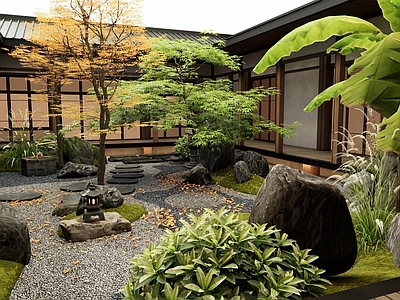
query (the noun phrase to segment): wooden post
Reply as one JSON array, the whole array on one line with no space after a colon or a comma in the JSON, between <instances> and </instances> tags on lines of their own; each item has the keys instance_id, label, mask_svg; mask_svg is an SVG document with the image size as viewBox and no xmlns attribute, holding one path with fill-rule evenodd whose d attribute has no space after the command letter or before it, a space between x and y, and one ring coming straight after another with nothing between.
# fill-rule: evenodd
<instances>
[{"instance_id":1,"label":"wooden post","mask_svg":"<svg viewBox=\"0 0 400 300\"><path fill-rule=\"evenodd\" d=\"M241 70L243 71L239 72L238 85L238 90L241 91L246 91L251 89L251 71L249 70ZM242 140L238 140L237 143L240 146L244 146L244 141ZM239 117L240 119L240 116Z\"/></svg>"},{"instance_id":2,"label":"wooden post","mask_svg":"<svg viewBox=\"0 0 400 300\"><path fill-rule=\"evenodd\" d=\"M285 65L281 61L276 64L276 82L277 88L280 92L276 95L275 116L276 116L275 123L280 126L284 123L284 98L285 76ZM283 153L283 137L276 132L275 133L275 153Z\"/></svg>"},{"instance_id":3,"label":"wooden post","mask_svg":"<svg viewBox=\"0 0 400 300\"><path fill-rule=\"evenodd\" d=\"M317 150L326 151L331 151L332 139L331 133L332 131L332 101L327 101L321 105L318 109L317 144ZM331 85L333 81L333 69L331 66L331 55L325 55L320 57L319 64L319 82L318 91L319 93L323 91Z\"/></svg>"},{"instance_id":4,"label":"wooden post","mask_svg":"<svg viewBox=\"0 0 400 300\"><path fill-rule=\"evenodd\" d=\"M340 164L342 159L337 157L337 154L341 152L342 150L339 142L343 140L343 136L339 133L344 131L342 127L344 122L344 106L340 102L340 97L338 97L333 99L333 129L332 127L333 132L332 149L331 162L333 163ZM337 83L345 79L345 57L339 53L335 53L335 66L334 83Z\"/></svg>"}]
</instances>

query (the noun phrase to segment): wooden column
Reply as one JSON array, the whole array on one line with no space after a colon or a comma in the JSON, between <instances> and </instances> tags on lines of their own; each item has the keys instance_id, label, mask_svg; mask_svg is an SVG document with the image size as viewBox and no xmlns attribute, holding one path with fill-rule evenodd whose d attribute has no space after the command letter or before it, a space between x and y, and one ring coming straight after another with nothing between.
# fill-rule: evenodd
<instances>
[{"instance_id":1,"label":"wooden column","mask_svg":"<svg viewBox=\"0 0 400 300\"><path fill-rule=\"evenodd\" d=\"M343 136L339 133L344 131L342 127L344 119L344 106L340 102L340 97L338 97L333 99L333 136L332 145L331 162L333 163L340 164L342 159L337 157L337 154L341 152L342 150L339 142L343 140ZM345 57L339 53L335 53L335 64L334 83L337 83L345 79Z\"/></svg>"},{"instance_id":2,"label":"wooden column","mask_svg":"<svg viewBox=\"0 0 400 300\"><path fill-rule=\"evenodd\" d=\"M317 150L326 151L331 150L332 136L331 138L332 126L332 101L327 101L321 105L318 109L317 132ZM319 66L319 81L318 92L321 92L333 84L333 69L331 66L331 55L325 55L320 57Z\"/></svg>"},{"instance_id":3,"label":"wooden column","mask_svg":"<svg viewBox=\"0 0 400 300\"><path fill-rule=\"evenodd\" d=\"M278 125L282 125L284 122L284 99L285 77L285 66L280 60L276 66L276 81L277 89L279 90L279 94L276 95L275 116L276 116L275 123ZM275 132L275 153L283 153L283 137Z\"/></svg>"},{"instance_id":4,"label":"wooden column","mask_svg":"<svg viewBox=\"0 0 400 300\"><path fill-rule=\"evenodd\" d=\"M251 71L249 70L243 70L239 73L238 82L238 90L241 91L246 91L251 89L252 88L251 81ZM242 140L240 140L237 142L239 146L244 146L244 141Z\"/></svg>"}]
</instances>

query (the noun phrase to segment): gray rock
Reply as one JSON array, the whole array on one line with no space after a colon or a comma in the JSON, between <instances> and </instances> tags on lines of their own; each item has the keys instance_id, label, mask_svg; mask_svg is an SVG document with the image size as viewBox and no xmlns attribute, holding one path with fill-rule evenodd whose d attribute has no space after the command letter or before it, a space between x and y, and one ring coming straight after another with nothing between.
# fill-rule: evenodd
<instances>
[{"instance_id":1,"label":"gray rock","mask_svg":"<svg viewBox=\"0 0 400 300\"><path fill-rule=\"evenodd\" d=\"M244 161L238 161L234 166L234 180L238 183L243 183L251 179L252 174L251 173L247 165Z\"/></svg>"},{"instance_id":2,"label":"gray rock","mask_svg":"<svg viewBox=\"0 0 400 300\"><path fill-rule=\"evenodd\" d=\"M265 178L268 175L269 171L269 164L265 156L253 151L246 151L245 155L244 156L244 161L248 166L251 172Z\"/></svg>"},{"instance_id":3,"label":"gray rock","mask_svg":"<svg viewBox=\"0 0 400 300\"><path fill-rule=\"evenodd\" d=\"M199 150L199 163L209 170L209 172L214 172L235 164L235 152L234 145L226 145L218 149L214 150L210 147L201 147Z\"/></svg>"},{"instance_id":4,"label":"gray rock","mask_svg":"<svg viewBox=\"0 0 400 300\"><path fill-rule=\"evenodd\" d=\"M29 263L31 255L31 249L29 232L26 221L20 219L15 210L10 204L0 202L0 260L6 260L20 263L26 265Z\"/></svg>"},{"instance_id":5,"label":"gray rock","mask_svg":"<svg viewBox=\"0 0 400 300\"><path fill-rule=\"evenodd\" d=\"M386 245L387 247L390 251L392 253L395 265L400 268L400 213L397 213L393 220L392 221L389 227L386 238Z\"/></svg>"},{"instance_id":6,"label":"gray rock","mask_svg":"<svg viewBox=\"0 0 400 300\"><path fill-rule=\"evenodd\" d=\"M96 165L98 160L99 154L99 148L87 141L78 137L70 137L64 139L64 162L71 162L81 164Z\"/></svg>"},{"instance_id":7,"label":"gray rock","mask_svg":"<svg viewBox=\"0 0 400 300\"><path fill-rule=\"evenodd\" d=\"M57 178L77 178L82 177L93 176L97 174L98 168L92 165L81 164L69 162L67 162L57 175Z\"/></svg>"},{"instance_id":8,"label":"gray rock","mask_svg":"<svg viewBox=\"0 0 400 300\"><path fill-rule=\"evenodd\" d=\"M357 193L354 192L355 189L365 189L365 194L373 188L374 175L365 170L360 171L360 172L353 174L347 178L341 181L337 186L341 191L347 202L349 208L351 212L356 211L358 206L359 200L357 197Z\"/></svg>"},{"instance_id":9,"label":"gray rock","mask_svg":"<svg viewBox=\"0 0 400 300\"><path fill-rule=\"evenodd\" d=\"M381 163L381 168L380 172L382 173L386 173L387 172L396 174L397 172L399 157L395 152L385 152L382 158Z\"/></svg>"},{"instance_id":10,"label":"gray rock","mask_svg":"<svg viewBox=\"0 0 400 300\"><path fill-rule=\"evenodd\" d=\"M65 216L73 212L76 212L77 207L78 203L74 203L71 202L67 203L62 203L56 206L53 211L52 214L52 216Z\"/></svg>"},{"instance_id":11,"label":"gray rock","mask_svg":"<svg viewBox=\"0 0 400 300\"><path fill-rule=\"evenodd\" d=\"M214 182L211 176L208 171L203 165L199 164L193 168L189 171L187 176L185 180L185 182L193 184L206 185L211 184Z\"/></svg>"},{"instance_id":12,"label":"gray rock","mask_svg":"<svg viewBox=\"0 0 400 300\"><path fill-rule=\"evenodd\" d=\"M64 220L60 221L59 226L61 229L66 240L74 242L80 242L95 238L117 234L125 232L130 231L132 227L129 221L121 217L121 215L115 212L104 212L105 220L103 220L91 223L85 223L80 219L68 220Z\"/></svg>"},{"instance_id":13,"label":"gray rock","mask_svg":"<svg viewBox=\"0 0 400 300\"><path fill-rule=\"evenodd\" d=\"M347 271L353 266L357 255L357 242L351 217L344 197L336 187L316 176L281 165L275 165L265 179L257 195L250 215L249 222L263 224L274 225L283 232L288 234L289 238L296 240L302 249L312 249L312 253L320 258L313 263L320 268L326 270L326 275L336 275Z\"/></svg>"},{"instance_id":14,"label":"gray rock","mask_svg":"<svg viewBox=\"0 0 400 300\"><path fill-rule=\"evenodd\" d=\"M243 151L239 149L235 149L235 160L236 162L241 161L245 160L244 159L245 151Z\"/></svg>"}]
</instances>

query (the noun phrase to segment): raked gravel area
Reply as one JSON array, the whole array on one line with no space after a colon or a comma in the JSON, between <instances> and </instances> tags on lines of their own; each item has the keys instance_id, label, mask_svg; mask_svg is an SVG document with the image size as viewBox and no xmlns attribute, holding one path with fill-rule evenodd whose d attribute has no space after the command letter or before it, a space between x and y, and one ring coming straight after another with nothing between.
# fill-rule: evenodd
<instances>
[{"instance_id":1,"label":"raked gravel area","mask_svg":"<svg viewBox=\"0 0 400 300\"><path fill-rule=\"evenodd\" d=\"M57 179L56 174L46 176L26 177L18 173L8 173L0 172L0 194L27 191L35 191L44 194L40 199L13 203L20 216L27 220L31 239L32 255L30 263L25 267L10 296L9 300L73 300L78 299L91 300L100 300L121 299L119 291L129 280L130 273L129 266L131 258L149 246L150 243L157 242L164 233L165 227L161 224L171 225L171 220L175 220L179 227L179 218L184 217L188 212L199 213L206 207L217 209L223 206L230 208L249 212L255 196L240 193L214 185L206 188L183 184L181 175L188 170L181 165L175 165L168 162L142 164L144 177L140 179L133 194L123 196L125 203L141 203L150 214L132 224L132 231L118 235L90 240L84 242L70 243L58 236L57 231L60 218L51 214L53 210L67 192L60 191L60 187L79 181L96 181L95 177L79 179ZM110 172L119 162L109 162L106 167L106 176L111 176ZM154 217L160 209L167 217L164 223Z\"/></svg>"}]
</instances>

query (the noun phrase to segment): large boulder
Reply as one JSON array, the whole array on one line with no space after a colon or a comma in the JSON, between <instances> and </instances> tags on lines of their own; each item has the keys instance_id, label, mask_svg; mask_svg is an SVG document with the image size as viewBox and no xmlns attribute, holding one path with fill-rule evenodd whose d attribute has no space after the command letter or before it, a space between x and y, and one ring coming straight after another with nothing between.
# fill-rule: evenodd
<instances>
[{"instance_id":1,"label":"large boulder","mask_svg":"<svg viewBox=\"0 0 400 300\"><path fill-rule=\"evenodd\" d=\"M67 162L64 166L59 172L57 176L57 178L78 178L82 177L93 176L97 174L98 168L92 165L88 165L69 162Z\"/></svg>"},{"instance_id":2,"label":"large boulder","mask_svg":"<svg viewBox=\"0 0 400 300\"><path fill-rule=\"evenodd\" d=\"M318 177L283 165L275 165L265 179L257 195L250 215L249 222L263 224L274 225L283 232L288 234L289 238L296 240L302 249L312 249L312 254L319 256L314 264L320 268L326 270L326 275L336 275L347 271L353 266L357 255L357 242L352 220L345 199L338 188Z\"/></svg>"},{"instance_id":3,"label":"large boulder","mask_svg":"<svg viewBox=\"0 0 400 300\"><path fill-rule=\"evenodd\" d=\"M248 181L251 179L252 175L247 165L244 161L238 161L234 166L234 180L238 183L243 183Z\"/></svg>"},{"instance_id":4,"label":"large boulder","mask_svg":"<svg viewBox=\"0 0 400 300\"><path fill-rule=\"evenodd\" d=\"M248 166L251 172L265 178L268 175L269 171L269 164L265 156L262 155L256 152L252 151L248 151L247 150L244 156L244 161Z\"/></svg>"},{"instance_id":5,"label":"large boulder","mask_svg":"<svg viewBox=\"0 0 400 300\"><path fill-rule=\"evenodd\" d=\"M99 151L98 147L94 146L89 142L79 137L70 137L64 139L64 162L71 162L81 164L93 165L97 165L99 156Z\"/></svg>"},{"instance_id":6,"label":"large boulder","mask_svg":"<svg viewBox=\"0 0 400 300\"><path fill-rule=\"evenodd\" d=\"M235 150L234 145L227 144L223 146L219 149L213 149L209 146L199 148L199 163L203 165L210 172L214 172L235 164L236 160L235 159Z\"/></svg>"},{"instance_id":7,"label":"large boulder","mask_svg":"<svg viewBox=\"0 0 400 300\"><path fill-rule=\"evenodd\" d=\"M386 238L386 245L387 247L390 251L392 253L395 265L400 268L400 213L397 213L393 220L392 221L389 227Z\"/></svg>"},{"instance_id":8,"label":"large boulder","mask_svg":"<svg viewBox=\"0 0 400 300\"><path fill-rule=\"evenodd\" d=\"M193 184L206 185L214 183L214 182L207 168L200 164L199 164L193 168L189 171L185 180L185 182Z\"/></svg>"},{"instance_id":9,"label":"large boulder","mask_svg":"<svg viewBox=\"0 0 400 300\"><path fill-rule=\"evenodd\" d=\"M86 240L105 236L109 236L129 231L131 230L131 223L126 219L116 212L104 212L105 220L101 220L96 222L90 223L86 223L81 220L83 219L64 220L60 221L59 225L66 240L74 242L81 242Z\"/></svg>"},{"instance_id":10,"label":"large boulder","mask_svg":"<svg viewBox=\"0 0 400 300\"><path fill-rule=\"evenodd\" d=\"M27 265L29 263L31 255L31 249L29 233L26 221L25 221L18 217L15 209L10 205L6 203L0 202L0 260L6 260L16 262Z\"/></svg>"}]
</instances>

